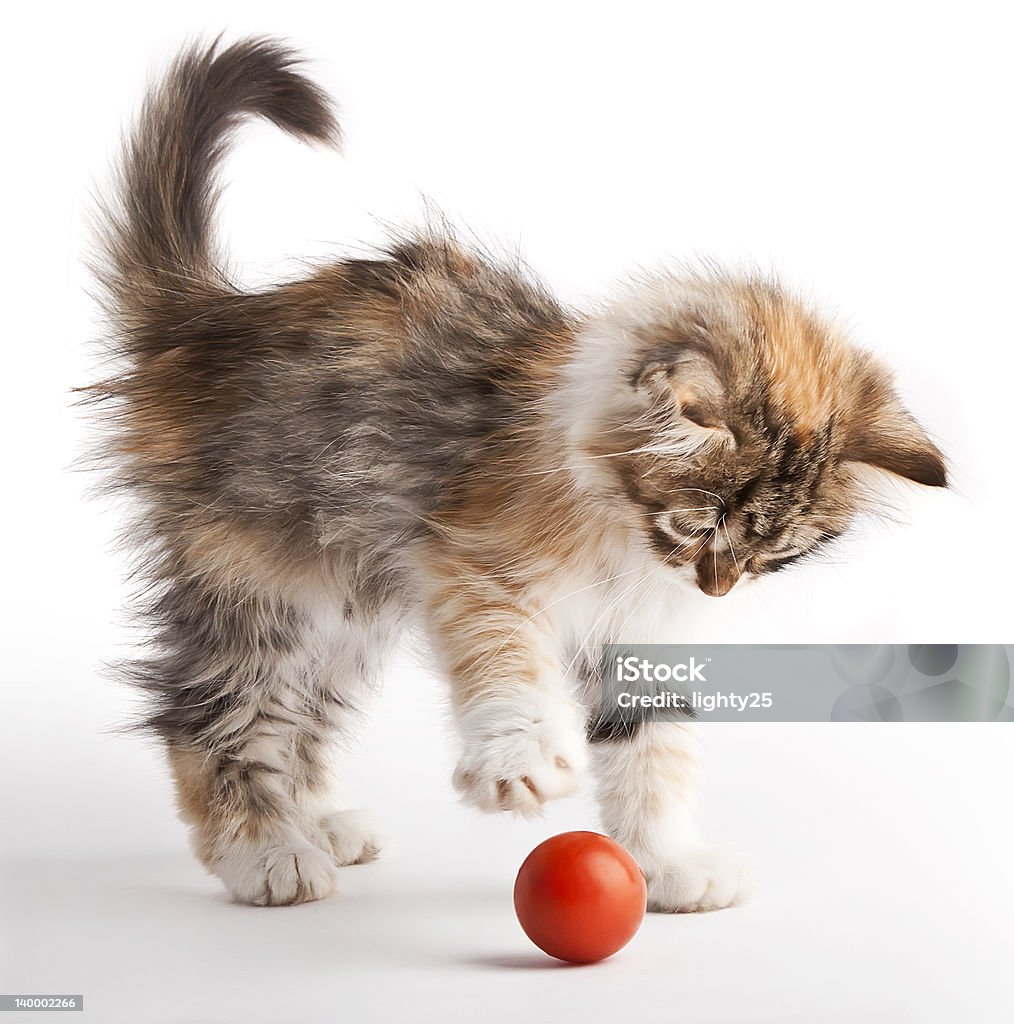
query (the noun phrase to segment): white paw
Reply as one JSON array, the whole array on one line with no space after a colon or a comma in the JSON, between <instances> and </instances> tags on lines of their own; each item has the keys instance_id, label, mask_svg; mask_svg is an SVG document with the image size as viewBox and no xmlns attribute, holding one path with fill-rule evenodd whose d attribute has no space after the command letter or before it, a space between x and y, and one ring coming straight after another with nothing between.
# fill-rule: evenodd
<instances>
[{"instance_id":1,"label":"white paw","mask_svg":"<svg viewBox=\"0 0 1014 1024\"><path fill-rule=\"evenodd\" d=\"M537 692L515 700L482 701L461 717L465 742L464 751L452 778L465 803L487 812L510 811L526 816L539 815L543 802L572 794L577 786L577 779L587 760L582 714L576 706L561 698Z\"/></svg>"},{"instance_id":2,"label":"white paw","mask_svg":"<svg viewBox=\"0 0 1014 1024\"><path fill-rule=\"evenodd\" d=\"M723 846L701 847L689 849L685 854L666 861L647 859L642 863L647 881L649 910L661 912L693 912L718 910L745 902L753 891L754 881L752 872L739 853L731 848Z\"/></svg>"},{"instance_id":3,"label":"white paw","mask_svg":"<svg viewBox=\"0 0 1014 1024\"><path fill-rule=\"evenodd\" d=\"M211 869L225 884L234 897L240 902L264 906L287 905L317 900L332 895L337 889L338 871L333 855L303 840L292 841L268 840L260 842L241 840L234 841L211 863Z\"/></svg>"},{"instance_id":4,"label":"white paw","mask_svg":"<svg viewBox=\"0 0 1014 1024\"><path fill-rule=\"evenodd\" d=\"M332 852L337 867L364 863L374 859L379 855L383 845L383 834L377 821L367 812L356 810L343 810L329 814L321 820L321 827Z\"/></svg>"}]
</instances>

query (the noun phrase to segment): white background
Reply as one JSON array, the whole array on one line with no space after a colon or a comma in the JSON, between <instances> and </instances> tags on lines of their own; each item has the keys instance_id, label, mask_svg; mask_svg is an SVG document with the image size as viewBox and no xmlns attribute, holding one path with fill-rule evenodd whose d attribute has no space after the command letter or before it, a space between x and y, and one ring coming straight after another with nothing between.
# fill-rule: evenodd
<instances>
[{"instance_id":1,"label":"white background","mask_svg":"<svg viewBox=\"0 0 1014 1024\"><path fill-rule=\"evenodd\" d=\"M1010 641L1010 545L1011 203L1009 38L999 4L621 4L615 5L183 2L47 6L10 15L3 78L5 150L4 329L3 673L0 715L0 991L84 992L92 1021L381 1020L650 1017L698 1021L1006 1021L1014 1012L1008 974L1014 894L1010 870L1013 737L1006 726L721 726L706 732L711 772L702 816L716 839L735 840L755 859L762 886L753 906L703 917L651 918L626 952L596 969L556 970L525 942L510 913L512 874L529 848L552 832L597 825L587 795L554 808L537 824L480 818L456 806L447 780L454 754L438 687L407 655L400 659L349 767L349 796L382 812L397 842L385 862L346 871L345 894L323 904L271 912L231 906L189 857L158 751L116 731L132 699L100 676L100 665L126 649L124 560L112 547L117 510L83 498L88 476L69 470L88 433L67 392L92 375L99 326L80 261L89 190L99 186L146 79L189 36L267 32L289 37L314 59L313 74L340 102L348 141L344 159L251 125L230 165L221 226L242 279L259 283L300 272L301 259L356 252L384 237L384 223L419 220L425 196L485 240L518 249L569 304L593 302L633 268L698 255L758 263L845 315L856 337L895 365L907 401L952 459L954 490L892 489L887 522L866 525L825 564L799 569L721 600L691 600L678 627L686 641L835 642Z\"/></svg>"}]
</instances>

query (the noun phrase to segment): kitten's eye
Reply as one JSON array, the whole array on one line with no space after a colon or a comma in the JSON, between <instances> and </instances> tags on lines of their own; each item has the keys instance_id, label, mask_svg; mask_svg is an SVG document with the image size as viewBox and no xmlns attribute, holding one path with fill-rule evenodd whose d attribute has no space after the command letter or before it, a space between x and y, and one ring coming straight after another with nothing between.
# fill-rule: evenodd
<instances>
[{"instance_id":1,"label":"kitten's eye","mask_svg":"<svg viewBox=\"0 0 1014 1024\"><path fill-rule=\"evenodd\" d=\"M772 553L765 560L762 569L763 572L768 573L776 572L785 568L803 558L806 552L797 550L786 554Z\"/></svg>"},{"instance_id":2,"label":"kitten's eye","mask_svg":"<svg viewBox=\"0 0 1014 1024\"><path fill-rule=\"evenodd\" d=\"M674 532L686 535L692 535L710 529L715 525L713 517L681 513L677 513L669 516L669 526Z\"/></svg>"},{"instance_id":3,"label":"kitten's eye","mask_svg":"<svg viewBox=\"0 0 1014 1024\"><path fill-rule=\"evenodd\" d=\"M798 557L804 553L797 545L783 545L766 553L767 557L777 559Z\"/></svg>"}]
</instances>

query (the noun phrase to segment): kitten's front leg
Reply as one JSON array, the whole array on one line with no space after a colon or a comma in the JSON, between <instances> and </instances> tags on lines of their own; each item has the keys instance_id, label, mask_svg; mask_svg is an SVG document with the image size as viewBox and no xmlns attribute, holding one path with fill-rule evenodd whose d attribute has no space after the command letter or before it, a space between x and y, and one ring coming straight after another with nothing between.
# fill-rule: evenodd
<instances>
[{"instance_id":1,"label":"kitten's front leg","mask_svg":"<svg viewBox=\"0 0 1014 1024\"><path fill-rule=\"evenodd\" d=\"M525 816L537 815L545 801L570 795L575 791L579 772L584 768L587 758L582 730L583 712L552 686L524 683L520 685L491 685L487 691L477 693L457 714L464 747L452 780L465 802L485 812L512 811Z\"/></svg>"},{"instance_id":2,"label":"kitten's front leg","mask_svg":"<svg viewBox=\"0 0 1014 1024\"><path fill-rule=\"evenodd\" d=\"M550 636L492 583L462 572L452 582L436 589L428 603L427 622L433 648L451 684L452 703L464 747L452 780L465 802L483 811L511 811L527 816L538 814L544 801L568 795L577 787L577 775L586 764L585 711L569 696Z\"/></svg>"},{"instance_id":3,"label":"kitten's front leg","mask_svg":"<svg viewBox=\"0 0 1014 1024\"><path fill-rule=\"evenodd\" d=\"M738 853L728 847L707 845L700 836L693 819L692 806L697 774L698 746L690 726L674 723L644 722L632 727L629 732L607 731L597 739L593 732L593 762L603 823L609 834L633 854L647 878L649 909L665 912L715 911L745 901L752 888L752 874Z\"/></svg>"}]
</instances>

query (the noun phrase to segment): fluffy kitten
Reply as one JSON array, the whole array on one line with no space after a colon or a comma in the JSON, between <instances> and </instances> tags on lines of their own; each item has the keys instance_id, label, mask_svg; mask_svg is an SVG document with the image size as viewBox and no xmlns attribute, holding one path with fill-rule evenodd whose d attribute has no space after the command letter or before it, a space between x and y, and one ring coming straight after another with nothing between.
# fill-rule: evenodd
<instances>
[{"instance_id":1,"label":"fluffy kitten","mask_svg":"<svg viewBox=\"0 0 1014 1024\"><path fill-rule=\"evenodd\" d=\"M298 71L296 57L275 42L251 39L228 48L186 51L148 99L123 156L118 199L104 213L102 277L122 368L95 390L110 406L114 471L142 508L132 539L142 552L152 649L132 672L151 697L149 726L164 740L199 858L244 902L278 905L321 898L334 891L338 867L374 857L379 844L367 817L334 805L328 755L403 629L424 631L448 681L463 747L454 782L466 802L486 811L537 812L544 801L570 793L590 754L606 828L640 859L654 909L688 911L726 907L744 896L747 876L733 854L705 846L691 823L694 741L683 725L646 724L628 733L597 720L596 648L605 641L650 641L672 617L681 585L722 596L741 578L774 572L843 532L861 504L860 471L869 466L936 487L946 483L942 456L900 404L884 368L772 281L707 272L645 279L606 312L584 318L564 309L531 275L432 231L402 240L372 259L343 261L267 291L244 292L227 279L210 253L215 171L233 129L245 115L259 115L302 139L335 142L339 133L326 97Z\"/></svg>"}]
</instances>

